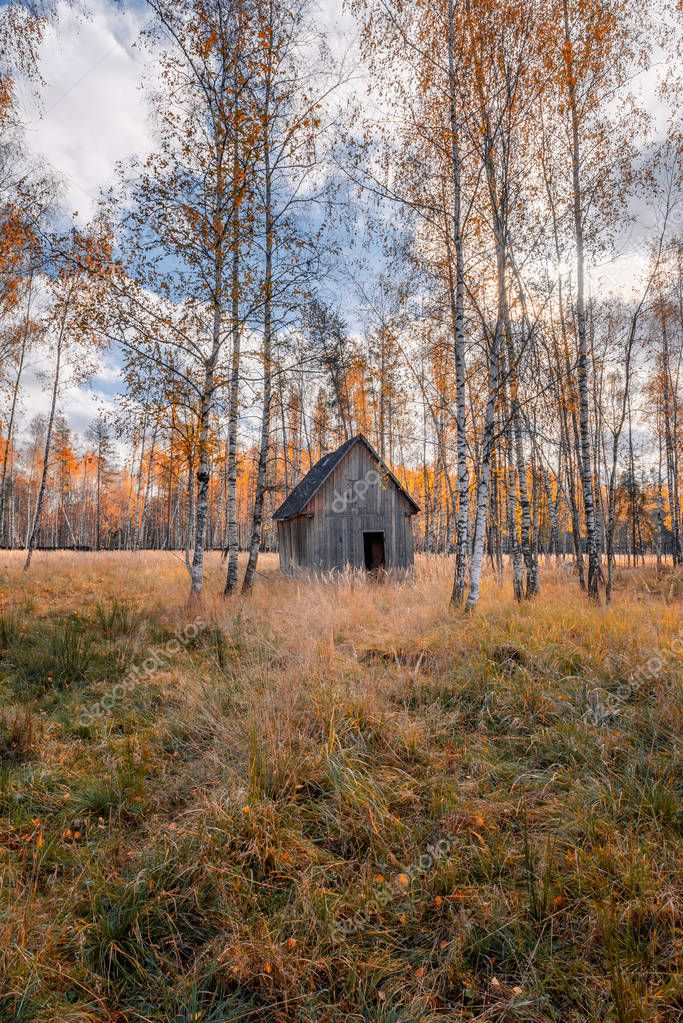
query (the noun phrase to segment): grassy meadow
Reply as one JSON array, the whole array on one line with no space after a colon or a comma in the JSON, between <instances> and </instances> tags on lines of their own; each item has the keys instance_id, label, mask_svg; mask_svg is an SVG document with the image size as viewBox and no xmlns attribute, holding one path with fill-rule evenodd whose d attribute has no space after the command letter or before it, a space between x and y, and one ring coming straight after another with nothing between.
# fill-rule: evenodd
<instances>
[{"instance_id":1,"label":"grassy meadow","mask_svg":"<svg viewBox=\"0 0 683 1023\"><path fill-rule=\"evenodd\" d=\"M334 584L285 580L274 557L263 557L253 599L222 602L223 566L214 554L207 562L207 601L201 609L187 609L188 573L176 554L38 554L26 579L20 553L0 556L0 1021L195 1023L262 1021L413 1023L446 1020L633 1023L683 1021L683 854L682 761L683 578L668 571L620 569L612 608L589 606L568 570L545 566L539 599L519 606L488 577L474 617L448 612L451 567L445 560L421 558L412 583L380 585L350 576Z\"/></svg>"}]
</instances>

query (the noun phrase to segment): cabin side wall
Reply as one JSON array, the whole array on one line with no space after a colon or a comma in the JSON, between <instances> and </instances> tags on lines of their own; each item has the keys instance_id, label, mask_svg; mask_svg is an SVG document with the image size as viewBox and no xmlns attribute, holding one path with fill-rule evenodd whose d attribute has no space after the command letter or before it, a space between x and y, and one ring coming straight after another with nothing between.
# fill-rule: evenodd
<instances>
[{"instance_id":1,"label":"cabin side wall","mask_svg":"<svg viewBox=\"0 0 683 1023\"><path fill-rule=\"evenodd\" d=\"M312 520L306 515L298 515L291 519L277 522L279 559L281 571L285 574L292 575L302 568L307 568L310 560L309 541Z\"/></svg>"},{"instance_id":2,"label":"cabin side wall","mask_svg":"<svg viewBox=\"0 0 683 1023\"><path fill-rule=\"evenodd\" d=\"M364 444L356 443L306 506L306 512L312 515L309 521L307 568L320 571L340 570L347 565L357 568L365 568L363 535L364 531L384 531L386 569L407 569L413 566L414 554L412 523L412 505L389 478L380 478L376 462Z\"/></svg>"}]
</instances>

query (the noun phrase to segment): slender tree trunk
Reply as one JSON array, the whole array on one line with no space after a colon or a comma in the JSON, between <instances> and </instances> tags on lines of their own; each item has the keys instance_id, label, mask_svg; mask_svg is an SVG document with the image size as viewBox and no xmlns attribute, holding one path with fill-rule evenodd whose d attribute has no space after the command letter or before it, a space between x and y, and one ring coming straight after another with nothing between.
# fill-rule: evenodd
<instances>
[{"instance_id":1,"label":"slender tree trunk","mask_svg":"<svg viewBox=\"0 0 683 1023\"><path fill-rule=\"evenodd\" d=\"M101 551L101 489L102 467L102 448L101 443L98 446L98 451L96 475L96 550Z\"/></svg>"},{"instance_id":2,"label":"slender tree trunk","mask_svg":"<svg viewBox=\"0 0 683 1023\"><path fill-rule=\"evenodd\" d=\"M516 461L516 470L521 516L521 550L526 572L526 581L525 596L530 598L537 594L539 589L538 566L534 554L530 504L528 492L526 460L524 450L522 431L522 421L518 391L517 358L508 306L506 301L505 314L508 363L508 375L510 390L510 427L511 455Z\"/></svg>"},{"instance_id":3,"label":"slender tree trunk","mask_svg":"<svg viewBox=\"0 0 683 1023\"><path fill-rule=\"evenodd\" d=\"M506 493L509 543L509 551L512 569L513 596L516 601L521 601L524 596L524 561L522 549L519 540L517 524L517 471L515 467L515 424L511 398L508 408L503 414L507 416L507 424L506 429L507 441L506 462L505 466L507 489ZM508 339L508 378L512 386L513 372L510 367L510 360L512 352ZM507 404L507 388L504 381L501 390L504 404Z\"/></svg>"},{"instance_id":4,"label":"slender tree trunk","mask_svg":"<svg viewBox=\"0 0 683 1023\"><path fill-rule=\"evenodd\" d=\"M235 201L233 212L232 256L231 279L231 324L232 346L230 369L228 435L228 563L224 594L228 596L236 592L238 573L239 535L237 516L237 439L239 407L240 360L241 356L240 305L240 224L238 203ZM238 143L236 135L233 145L233 174L238 173Z\"/></svg>"},{"instance_id":5,"label":"slender tree trunk","mask_svg":"<svg viewBox=\"0 0 683 1023\"><path fill-rule=\"evenodd\" d=\"M381 326L379 331L380 349L380 370L379 393L378 423L379 445L379 450L382 461L386 460L385 439L385 413L386 391L386 332L384 326Z\"/></svg>"},{"instance_id":6,"label":"slender tree trunk","mask_svg":"<svg viewBox=\"0 0 683 1023\"><path fill-rule=\"evenodd\" d=\"M557 511L553 497L550 482L546 468L539 459L538 466L546 497L551 526L550 551L557 558L560 553L559 530L558 526Z\"/></svg>"},{"instance_id":7,"label":"slender tree trunk","mask_svg":"<svg viewBox=\"0 0 683 1023\"><path fill-rule=\"evenodd\" d=\"M216 264L212 335L212 350L206 364L200 404L197 437L196 507L194 533L194 547L190 572L191 580L190 601L201 601L203 585L204 557L209 496L210 472L210 430L215 384L215 369L221 345L222 319L222 295L223 285L221 255L217 253Z\"/></svg>"},{"instance_id":8,"label":"slender tree trunk","mask_svg":"<svg viewBox=\"0 0 683 1023\"><path fill-rule=\"evenodd\" d=\"M673 391L671 379L669 343L666 325L662 319L662 365L664 434L667 470L667 483L669 510L673 543L672 558L675 567L683 562L683 551L681 545L681 532L678 476L677 437L675 433L676 421L675 410L677 403L677 396Z\"/></svg>"},{"instance_id":9,"label":"slender tree trunk","mask_svg":"<svg viewBox=\"0 0 683 1023\"><path fill-rule=\"evenodd\" d=\"M75 549L78 544L64 503L62 499L60 506L63 516L66 523L70 539L71 539L72 548Z\"/></svg>"},{"instance_id":10,"label":"slender tree trunk","mask_svg":"<svg viewBox=\"0 0 683 1023\"><path fill-rule=\"evenodd\" d=\"M13 439L16 408L25 356L26 346L26 336L22 342L16 376L13 388L9 420L3 455L2 476L0 484L0 546L5 546L5 514L7 487L8 469L10 458L11 447Z\"/></svg>"},{"instance_id":11,"label":"slender tree trunk","mask_svg":"<svg viewBox=\"0 0 683 1023\"><path fill-rule=\"evenodd\" d=\"M3 456L2 477L0 483L0 547L5 545L5 513L8 469L10 462L11 447L13 440L15 416L18 397L28 341L32 288L32 282L33 278L31 273L28 286L28 296L26 313L24 321L18 366L13 388L9 420L5 446Z\"/></svg>"},{"instance_id":12,"label":"slender tree trunk","mask_svg":"<svg viewBox=\"0 0 683 1023\"><path fill-rule=\"evenodd\" d=\"M147 511L149 504L151 490L158 424L158 418L156 418L153 427L148 458L148 462L145 487L142 496L142 503L140 511L140 523L138 539L138 546L145 544Z\"/></svg>"},{"instance_id":13,"label":"slender tree trunk","mask_svg":"<svg viewBox=\"0 0 683 1023\"><path fill-rule=\"evenodd\" d=\"M267 464L270 436L270 421L272 389L272 259L274 239L274 227L271 188L270 146L269 137L269 86L267 84L264 115L264 179L265 235L264 310L263 355L263 405L256 487L248 561L241 592L246 595L252 593L261 540L261 531L266 481Z\"/></svg>"},{"instance_id":14,"label":"slender tree trunk","mask_svg":"<svg viewBox=\"0 0 683 1023\"><path fill-rule=\"evenodd\" d=\"M662 473L662 436L661 425L658 421L658 429L657 433L658 443L658 465L657 488L657 515L656 550L657 568L660 569L664 547L664 523L663 500Z\"/></svg>"},{"instance_id":15,"label":"slender tree trunk","mask_svg":"<svg viewBox=\"0 0 683 1023\"><path fill-rule=\"evenodd\" d=\"M142 422L142 434L139 467L137 474L137 483L135 501L135 517L134 528L132 538L132 551L138 551L140 546L141 520L141 504L144 457L146 446L146 412Z\"/></svg>"},{"instance_id":16,"label":"slender tree trunk","mask_svg":"<svg viewBox=\"0 0 683 1023\"><path fill-rule=\"evenodd\" d=\"M566 480L566 490L572 526L572 539L574 550L576 568L581 589L586 589L584 560L583 556L581 527L574 466L573 462L567 411L560 396L561 407L560 411L561 447L564 453L564 465ZM579 453L577 448L577 457Z\"/></svg>"},{"instance_id":17,"label":"slender tree trunk","mask_svg":"<svg viewBox=\"0 0 683 1023\"><path fill-rule=\"evenodd\" d=\"M29 570L33 556L46 488L48 470L60 377L62 351L69 305L70 295L64 297L56 348L56 358L50 409L47 425L41 477L36 500L33 519L27 540L24 568L25 573Z\"/></svg>"},{"instance_id":18,"label":"slender tree trunk","mask_svg":"<svg viewBox=\"0 0 683 1023\"><path fill-rule=\"evenodd\" d=\"M209 460L209 431L213 389L213 368L207 362L203 390L200 405L197 442L198 464L196 476L196 496L194 534L194 546L190 571L191 580L190 601L196 601L201 599L203 584L203 569L210 475Z\"/></svg>"},{"instance_id":19,"label":"slender tree trunk","mask_svg":"<svg viewBox=\"0 0 683 1023\"><path fill-rule=\"evenodd\" d=\"M496 410L499 394L501 348L507 305L506 267L507 253L507 217L508 203L507 182L503 179L501 188L498 187L494 157L495 137L485 105L480 73L477 72L477 84L483 127L482 152L490 202L496 258L497 302L497 318L489 353L487 396L480 468L477 491L477 503L474 540L470 571L469 590L465 609L470 612L475 608L479 598L490 493L490 480L496 430Z\"/></svg>"},{"instance_id":20,"label":"slender tree trunk","mask_svg":"<svg viewBox=\"0 0 683 1023\"><path fill-rule=\"evenodd\" d=\"M455 51L455 0L449 0L448 22L449 90L449 107L453 185L453 244L456 268L455 287L451 286L451 308L453 331L456 380L457 476L457 491L458 497L454 578L451 600L452 606L461 607L466 587L469 558L470 484L467 456L466 416L467 405L464 318L464 295L465 287L463 245L461 229L461 162L459 146L458 106L455 83L456 68Z\"/></svg>"},{"instance_id":21,"label":"slender tree trunk","mask_svg":"<svg viewBox=\"0 0 683 1023\"><path fill-rule=\"evenodd\" d=\"M532 493L532 539L533 550L532 548L533 562L538 576L538 571L540 544L539 526L540 512L539 506L540 502L538 480L538 471L534 455L532 452L531 461ZM536 577L536 592L538 592L539 583Z\"/></svg>"},{"instance_id":22,"label":"slender tree trunk","mask_svg":"<svg viewBox=\"0 0 683 1023\"><path fill-rule=\"evenodd\" d=\"M575 456L578 464L578 474L581 478L581 450L578 427L576 419L572 370L567 337L562 279L560 274L558 281L558 309L566 383L571 392L571 412L568 412L565 394L559 380L556 385L558 410L560 415L561 444L560 449L565 451L565 464L567 480L567 499L569 504L572 526L572 537L575 554L575 563L581 589L586 589L585 572L582 546L580 517L574 475L571 440L569 428L569 418L571 414ZM552 220L556 261L559 267L562 255L560 243L560 231L551 180L546 160L542 159L543 174ZM562 362L559 347L555 343L554 348L556 365L560 366Z\"/></svg>"},{"instance_id":23,"label":"slender tree trunk","mask_svg":"<svg viewBox=\"0 0 683 1023\"><path fill-rule=\"evenodd\" d=\"M477 488L477 498L474 533L474 540L470 570L469 590L466 605L466 610L473 610L479 600L486 533L486 524L489 501L490 475L495 432L495 412L498 389L498 368L502 322L499 314L494 334L489 360L487 399L479 476Z\"/></svg>"},{"instance_id":24,"label":"slender tree trunk","mask_svg":"<svg viewBox=\"0 0 683 1023\"><path fill-rule=\"evenodd\" d=\"M632 452L631 437L630 410L630 386L632 353L636 330L637 321L634 316L629 334L626 352L624 387L619 418L616 423L612 435L611 462L608 483L607 506L607 519L605 535L607 566L606 599L607 604L611 602L613 583L614 555L614 539L616 527L616 496L619 443L627 415L629 416L629 448Z\"/></svg>"},{"instance_id":25,"label":"slender tree trunk","mask_svg":"<svg viewBox=\"0 0 683 1023\"><path fill-rule=\"evenodd\" d=\"M289 448L287 431L285 397L285 385L284 376L281 369L279 371L279 385L278 396L280 409L280 413L282 437L283 463L283 478L285 497L289 492L290 488L289 453Z\"/></svg>"},{"instance_id":26,"label":"slender tree trunk","mask_svg":"<svg viewBox=\"0 0 683 1023\"><path fill-rule=\"evenodd\" d=\"M577 376L578 380L582 486L588 555L588 594L591 599L599 601L600 591L601 571L597 537L593 477L589 408L587 329L585 303L585 266L582 197L580 174L580 148L579 117L569 20L568 0L564 0L564 24L568 70L569 107L571 118L573 212L576 253L576 312L578 351Z\"/></svg>"},{"instance_id":27,"label":"slender tree trunk","mask_svg":"<svg viewBox=\"0 0 683 1023\"><path fill-rule=\"evenodd\" d=\"M185 562L188 572L191 577L192 571L192 542L194 530L195 514L195 496L194 473L194 456L192 452L189 458L188 465L188 478L187 482L188 500L188 516L185 534Z\"/></svg>"},{"instance_id":28,"label":"slender tree trunk","mask_svg":"<svg viewBox=\"0 0 683 1023\"><path fill-rule=\"evenodd\" d=\"M629 462L629 493L631 505L631 522L632 544L633 566L637 566L639 526L637 502L637 483L635 475L635 460L633 442L632 421L630 395L628 401L628 440Z\"/></svg>"}]
</instances>

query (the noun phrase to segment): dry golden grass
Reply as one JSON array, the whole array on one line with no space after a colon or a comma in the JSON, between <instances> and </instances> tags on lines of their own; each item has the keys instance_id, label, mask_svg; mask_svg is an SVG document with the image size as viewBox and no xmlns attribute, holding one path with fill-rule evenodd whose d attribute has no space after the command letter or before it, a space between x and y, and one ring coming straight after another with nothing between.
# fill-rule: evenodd
<instances>
[{"instance_id":1,"label":"dry golden grass","mask_svg":"<svg viewBox=\"0 0 683 1023\"><path fill-rule=\"evenodd\" d=\"M0 1019L47 1021L379 1020L674 1021L683 1018L683 988L678 970L681 945L681 642L683 581L671 572L621 570L612 608L589 606L565 569L545 568L541 598L519 606L489 577L473 617L449 612L450 564L422 557L411 583L378 585L353 575L333 583L284 580L274 557L264 556L253 599L223 601L221 559L208 556L205 606L188 610L186 569L177 554L39 554L27 579L18 554L0 555L0 839L3 844L0 940ZM196 637L182 631L201 616Z\"/></svg>"}]
</instances>

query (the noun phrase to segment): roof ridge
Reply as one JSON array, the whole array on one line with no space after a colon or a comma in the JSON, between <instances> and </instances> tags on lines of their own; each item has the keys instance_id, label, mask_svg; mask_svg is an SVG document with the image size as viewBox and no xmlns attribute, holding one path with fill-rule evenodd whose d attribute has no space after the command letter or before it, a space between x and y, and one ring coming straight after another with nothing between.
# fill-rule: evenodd
<instances>
[{"instance_id":1,"label":"roof ridge","mask_svg":"<svg viewBox=\"0 0 683 1023\"><path fill-rule=\"evenodd\" d=\"M317 492L341 460L354 444L360 441L364 443L378 463L388 474L391 479L418 512L419 507L362 432L344 441L336 450L322 455L293 489L273 514L273 520L286 520L299 514Z\"/></svg>"}]
</instances>

